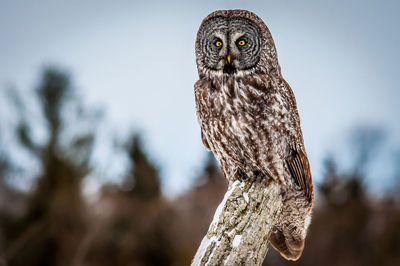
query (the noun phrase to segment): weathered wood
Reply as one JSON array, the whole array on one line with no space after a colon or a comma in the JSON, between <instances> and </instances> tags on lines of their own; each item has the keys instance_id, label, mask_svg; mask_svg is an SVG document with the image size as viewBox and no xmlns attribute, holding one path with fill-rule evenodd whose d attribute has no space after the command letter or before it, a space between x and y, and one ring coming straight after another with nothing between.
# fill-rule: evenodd
<instances>
[{"instance_id":1,"label":"weathered wood","mask_svg":"<svg viewBox=\"0 0 400 266\"><path fill-rule=\"evenodd\" d=\"M268 241L273 227L279 218L282 208L282 199L279 185L273 182L262 180L248 181L241 181L237 180L230 185L221 204L218 207L205 237L204 237L192 263L192 266L203 265L261 265L266 255L268 248Z\"/></svg>"}]
</instances>

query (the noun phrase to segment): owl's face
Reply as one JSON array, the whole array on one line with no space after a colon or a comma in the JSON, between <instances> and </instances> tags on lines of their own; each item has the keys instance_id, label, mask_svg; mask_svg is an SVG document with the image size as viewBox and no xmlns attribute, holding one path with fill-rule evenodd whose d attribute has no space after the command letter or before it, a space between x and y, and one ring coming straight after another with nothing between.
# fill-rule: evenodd
<instances>
[{"instance_id":1,"label":"owl's face","mask_svg":"<svg viewBox=\"0 0 400 266\"><path fill-rule=\"evenodd\" d=\"M255 68L260 59L260 54L263 42L260 30L256 24L246 18L238 17L224 17L215 17L203 23L199 30L199 43L200 53L198 54L204 65L208 70L230 74L236 73L244 70L248 70Z\"/></svg>"}]
</instances>

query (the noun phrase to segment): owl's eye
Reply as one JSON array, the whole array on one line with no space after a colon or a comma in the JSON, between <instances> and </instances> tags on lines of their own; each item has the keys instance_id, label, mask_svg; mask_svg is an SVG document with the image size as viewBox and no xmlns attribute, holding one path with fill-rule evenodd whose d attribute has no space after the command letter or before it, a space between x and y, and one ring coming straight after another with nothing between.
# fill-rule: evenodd
<instances>
[{"instance_id":1,"label":"owl's eye","mask_svg":"<svg viewBox=\"0 0 400 266\"><path fill-rule=\"evenodd\" d=\"M237 46L243 46L247 43L243 40L239 40L237 44L239 45Z\"/></svg>"},{"instance_id":2,"label":"owl's eye","mask_svg":"<svg viewBox=\"0 0 400 266\"><path fill-rule=\"evenodd\" d=\"M222 46L222 42L220 41L216 41L215 44L215 46L219 47Z\"/></svg>"}]
</instances>

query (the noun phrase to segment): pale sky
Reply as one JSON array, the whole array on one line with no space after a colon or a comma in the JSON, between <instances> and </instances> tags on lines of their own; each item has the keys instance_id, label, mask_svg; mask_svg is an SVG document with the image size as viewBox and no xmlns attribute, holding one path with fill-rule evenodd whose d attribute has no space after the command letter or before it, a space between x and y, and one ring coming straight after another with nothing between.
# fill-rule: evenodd
<instances>
[{"instance_id":1,"label":"pale sky","mask_svg":"<svg viewBox=\"0 0 400 266\"><path fill-rule=\"evenodd\" d=\"M171 195L181 192L191 185L205 158L205 151L200 140L200 130L195 116L193 85L197 79L194 51L194 43L197 30L203 18L213 10L238 8L251 10L260 16L270 29L276 44L283 75L293 89L297 99L306 146L315 180L320 182L322 173L322 161L329 152L343 159L349 152L347 138L351 129L364 124L385 127L388 137L388 154L400 148L400 131L399 114L400 89L397 84L400 58L400 2L371 0L307 1L290 0L262 1L142 1L24 1L0 1L0 92L11 85L27 93L36 85L42 66L51 63L68 69L85 102L90 105L104 108L106 115L95 153L94 163L98 166L98 174L108 180L120 179L125 160L114 151L106 140L111 135L126 136L131 129L143 132L146 148L161 167L164 191ZM370 179L379 185L390 176L391 163L382 161ZM0 100L0 126L7 126L13 116L5 115L7 102L4 98ZM9 136L2 136L3 145L7 145ZM28 156L17 152L13 157Z\"/></svg>"}]
</instances>

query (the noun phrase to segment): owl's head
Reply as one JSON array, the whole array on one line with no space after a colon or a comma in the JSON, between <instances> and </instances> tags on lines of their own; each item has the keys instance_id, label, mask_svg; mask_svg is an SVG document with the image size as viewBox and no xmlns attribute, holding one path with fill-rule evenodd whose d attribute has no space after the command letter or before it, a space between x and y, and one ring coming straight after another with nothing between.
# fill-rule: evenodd
<instances>
[{"instance_id":1,"label":"owl's head","mask_svg":"<svg viewBox=\"0 0 400 266\"><path fill-rule=\"evenodd\" d=\"M251 12L246 10L218 10L208 15L203 21L197 33L196 46L196 60L200 77L209 76L234 75L255 74L271 74L280 72L275 46L271 35L266 25L258 16Z\"/></svg>"}]
</instances>

